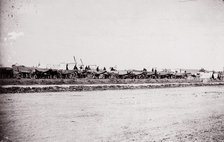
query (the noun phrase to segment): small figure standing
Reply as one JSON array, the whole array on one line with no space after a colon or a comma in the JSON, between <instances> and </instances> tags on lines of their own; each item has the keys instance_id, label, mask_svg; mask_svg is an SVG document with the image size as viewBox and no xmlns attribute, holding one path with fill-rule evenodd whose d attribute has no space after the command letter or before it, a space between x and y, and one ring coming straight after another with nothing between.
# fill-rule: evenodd
<instances>
[{"instance_id":1,"label":"small figure standing","mask_svg":"<svg viewBox=\"0 0 224 142\"><path fill-rule=\"evenodd\" d=\"M112 66L111 69L110 67L111 71L115 71L115 70Z\"/></svg>"},{"instance_id":2,"label":"small figure standing","mask_svg":"<svg viewBox=\"0 0 224 142\"><path fill-rule=\"evenodd\" d=\"M212 79L215 80L214 75L214 70L212 74Z\"/></svg>"},{"instance_id":3,"label":"small figure standing","mask_svg":"<svg viewBox=\"0 0 224 142\"><path fill-rule=\"evenodd\" d=\"M76 70L78 70L77 66L75 65L73 69Z\"/></svg>"}]
</instances>

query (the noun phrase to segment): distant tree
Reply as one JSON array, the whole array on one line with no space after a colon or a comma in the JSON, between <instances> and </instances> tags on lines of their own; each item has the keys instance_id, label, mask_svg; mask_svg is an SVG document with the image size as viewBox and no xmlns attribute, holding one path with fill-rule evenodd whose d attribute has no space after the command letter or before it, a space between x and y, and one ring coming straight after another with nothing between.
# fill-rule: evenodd
<instances>
[{"instance_id":1,"label":"distant tree","mask_svg":"<svg viewBox=\"0 0 224 142\"><path fill-rule=\"evenodd\" d=\"M206 69L202 68L198 71L201 72L205 72L205 70Z\"/></svg>"}]
</instances>

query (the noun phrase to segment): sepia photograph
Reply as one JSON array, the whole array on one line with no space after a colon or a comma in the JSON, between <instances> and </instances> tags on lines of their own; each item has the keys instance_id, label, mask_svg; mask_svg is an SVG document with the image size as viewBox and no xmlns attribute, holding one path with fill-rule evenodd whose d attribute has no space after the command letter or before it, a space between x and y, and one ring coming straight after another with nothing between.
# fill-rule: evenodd
<instances>
[{"instance_id":1,"label":"sepia photograph","mask_svg":"<svg viewBox=\"0 0 224 142\"><path fill-rule=\"evenodd\" d=\"M224 0L0 0L0 142L224 142Z\"/></svg>"}]
</instances>

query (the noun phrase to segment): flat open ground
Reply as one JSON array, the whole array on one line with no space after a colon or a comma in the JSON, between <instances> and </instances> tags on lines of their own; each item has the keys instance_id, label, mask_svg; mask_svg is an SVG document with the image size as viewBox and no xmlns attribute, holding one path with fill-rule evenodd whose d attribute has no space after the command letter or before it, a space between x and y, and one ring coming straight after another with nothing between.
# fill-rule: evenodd
<instances>
[{"instance_id":1,"label":"flat open ground","mask_svg":"<svg viewBox=\"0 0 224 142\"><path fill-rule=\"evenodd\" d=\"M31 141L42 142L49 141L67 142L117 141L194 141L224 141L224 86L215 87L196 87L174 88L153 89L131 90L109 90L105 91L73 92L39 93L0 94L0 119L1 117L0 125L1 131L0 140L18 142Z\"/></svg>"}]
</instances>

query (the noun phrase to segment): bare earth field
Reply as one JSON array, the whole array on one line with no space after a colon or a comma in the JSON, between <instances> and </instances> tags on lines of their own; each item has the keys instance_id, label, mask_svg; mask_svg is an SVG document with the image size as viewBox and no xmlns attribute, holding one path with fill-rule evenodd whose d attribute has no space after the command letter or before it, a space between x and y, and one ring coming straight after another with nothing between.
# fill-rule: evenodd
<instances>
[{"instance_id":1,"label":"bare earth field","mask_svg":"<svg viewBox=\"0 0 224 142\"><path fill-rule=\"evenodd\" d=\"M120 90L69 92L33 93L7 94L0 94L0 128L1 132L0 137L0 142L50 142L54 141L63 142L63 141L70 142L96 142L139 141L147 142L154 141L164 142L173 141L195 141L199 142L224 141L224 86L209 86L205 87L195 87L173 88L129 90Z\"/></svg>"}]
</instances>

